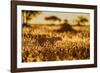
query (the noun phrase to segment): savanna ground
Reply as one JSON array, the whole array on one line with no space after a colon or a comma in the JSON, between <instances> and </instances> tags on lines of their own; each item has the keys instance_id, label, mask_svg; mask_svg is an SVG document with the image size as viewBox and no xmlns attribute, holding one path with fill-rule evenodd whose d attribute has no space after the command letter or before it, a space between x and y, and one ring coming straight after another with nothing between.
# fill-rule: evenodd
<instances>
[{"instance_id":1,"label":"savanna ground","mask_svg":"<svg viewBox=\"0 0 100 73\"><path fill-rule=\"evenodd\" d=\"M51 61L55 61L72 60L80 60L89 59L90 57L90 28L89 24L88 26L74 26L70 25L72 26L67 25L61 26L63 25L55 25L39 24L34 24L29 27L27 26L28 27L23 27L22 30L22 62L36 62Z\"/></svg>"}]
</instances>

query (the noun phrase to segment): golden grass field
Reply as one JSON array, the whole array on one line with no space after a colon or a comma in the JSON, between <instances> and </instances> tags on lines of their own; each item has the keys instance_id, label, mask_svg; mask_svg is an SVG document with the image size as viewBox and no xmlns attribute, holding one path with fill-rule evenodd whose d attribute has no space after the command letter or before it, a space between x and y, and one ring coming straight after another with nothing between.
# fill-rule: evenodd
<instances>
[{"instance_id":1,"label":"golden grass field","mask_svg":"<svg viewBox=\"0 0 100 73\"><path fill-rule=\"evenodd\" d=\"M55 61L72 60L82 60L89 59L90 57L90 28L89 24L88 26L72 26L71 24L72 29L75 29L71 31L67 30L63 31L56 31L59 30L61 27L61 25L52 25L52 26L45 24L41 25L43 24L35 24L30 27L23 27L22 30L22 62L38 62L51 61Z\"/></svg>"}]
</instances>

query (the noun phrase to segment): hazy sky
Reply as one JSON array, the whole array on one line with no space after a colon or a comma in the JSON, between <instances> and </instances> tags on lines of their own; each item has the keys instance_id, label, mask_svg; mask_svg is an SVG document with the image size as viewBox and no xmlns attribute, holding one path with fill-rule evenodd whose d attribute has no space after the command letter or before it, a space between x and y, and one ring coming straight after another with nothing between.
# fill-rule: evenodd
<instances>
[{"instance_id":1,"label":"hazy sky","mask_svg":"<svg viewBox=\"0 0 100 73\"><path fill-rule=\"evenodd\" d=\"M65 12L67 13L63 12L43 12L39 15L38 15L31 20L30 22L31 24L36 23L34 24L43 23L49 23L47 24L53 23L51 21L47 21L46 22L45 17L52 16L56 16L62 20L67 19L70 24L74 23L73 22L73 19L74 21L77 17L78 16L83 16L87 18L89 21L89 14L83 13L70 13L72 12L69 13ZM60 22L55 22L58 24Z\"/></svg>"}]
</instances>

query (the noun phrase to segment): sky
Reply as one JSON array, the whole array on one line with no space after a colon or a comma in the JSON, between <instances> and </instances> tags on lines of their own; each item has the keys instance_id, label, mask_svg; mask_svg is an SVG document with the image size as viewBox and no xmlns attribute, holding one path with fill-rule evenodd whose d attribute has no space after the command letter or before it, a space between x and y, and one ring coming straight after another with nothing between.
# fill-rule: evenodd
<instances>
[{"instance_id":1,"label":"sky","mask_svg":"<svg viewBox=\"0 0 100 73\"><path fill-rule=\"evenodd\" d=\"M75 13L69 12L71 13L63 12L49 12L43 11L42 13L33 18L28 22L31 24L35 24L33 23L38 24L42 24L46 23L49 24L53 23L58 24L62 22L63 22L64 19L67 19L70 24L73 24L74 20L79 16L83 16L89 20L90 18L88 17L90 17L88 13L77 13L73 12ZM55 16L61 19L62 21L61 22L57 21L56 22L48 21L45 20L45 17L49 17L50 16Z\"/></svg>"}]
</instances>

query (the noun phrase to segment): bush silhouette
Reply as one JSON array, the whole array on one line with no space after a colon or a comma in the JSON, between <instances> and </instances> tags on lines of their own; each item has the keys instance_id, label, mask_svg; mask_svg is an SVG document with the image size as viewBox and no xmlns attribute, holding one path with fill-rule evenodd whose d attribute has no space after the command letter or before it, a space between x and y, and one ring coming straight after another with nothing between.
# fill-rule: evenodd
<instances>
[{"instance_id":1,"label":"bush silhouette","mask_svg":"<svg viewBox=\"0 0 100 73\"><path fill-rule=\"evenodd\" d=\"M58 32L64 32L75 31L70 24L69 24L67 19L65 19L63 24L61 24L61 28L56 31Z\"/></svg>"},{"instance_id":2,"label":"bush silhouette","mask_svg":"<svg viewBox=\"0 0 100 73\"><path fill-rule=\"evenodd\" d=\"M66 23L64 23L60 26L62 27L58 30L56 31L61 32L66 32L71 31L75 31L70 24Z\"/></svg>"}]
</instances>

